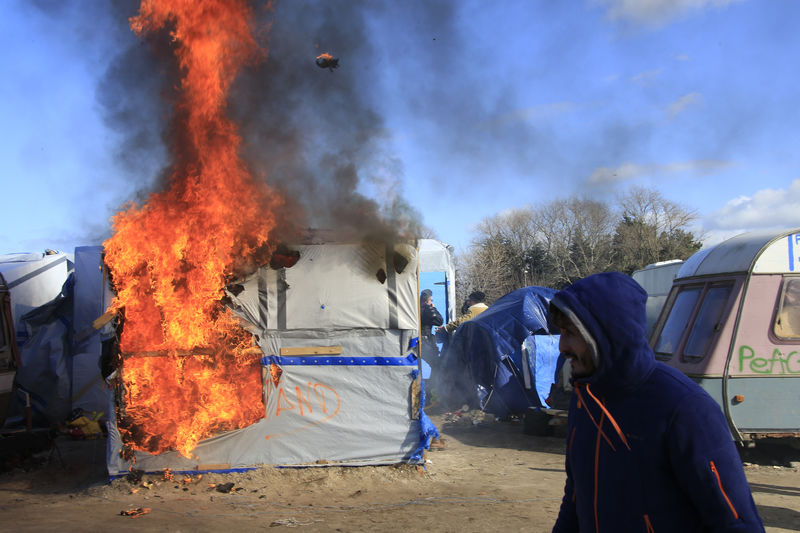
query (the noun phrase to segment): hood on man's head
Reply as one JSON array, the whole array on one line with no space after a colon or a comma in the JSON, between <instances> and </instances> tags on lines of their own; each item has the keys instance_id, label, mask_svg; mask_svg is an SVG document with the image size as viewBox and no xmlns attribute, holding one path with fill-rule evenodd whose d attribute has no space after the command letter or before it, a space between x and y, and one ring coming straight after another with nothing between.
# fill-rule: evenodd
<instances>
[{"instance_id":1,"label":"hood on man's head","mask_svg":"<svg viewBox=\"0 0 800 533\"><path fill-rule=\"evenodd\" d=\"M549 307L551 315L559 313L564 318L565 318L576 328L587 345L596 369L599 368L599 355L597 346L593 337L573 310L559 298L557 293L550 302ZM562 327L558 320L553 320L557 327Z\"/></svg>"},{"instance_id":2,"label":"hood on man's head","mask_svg":"<svg viewBox=\"0 0 800 533\"><path fill-rule=\"evenodd\" d=\"M596 344L599 358L598 371L586 381L595 384L624 387L635 385L648 374L654 363L654 356L647 342L646 333L647 324L646 315L647 292L631 277L618 272L606 272L589 276L572 284L555 295L552 303L561 310L570 318L571 313Z\"/></svg>"}]
</instances>

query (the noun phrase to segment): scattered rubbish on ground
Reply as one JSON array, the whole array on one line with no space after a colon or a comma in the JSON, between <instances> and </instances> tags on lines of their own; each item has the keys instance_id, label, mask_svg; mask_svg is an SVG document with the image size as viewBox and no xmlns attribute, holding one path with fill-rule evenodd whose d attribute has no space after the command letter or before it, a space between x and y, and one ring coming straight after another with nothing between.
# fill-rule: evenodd
<instances>
[{"instance_id":1,"label":"scattered rubbish on ground","mask_svg":"<svg viewBox=\"0 0 800 533\"><path fill-rule=\"evenodd\" d=\"M105 413L101 411L97 411L85 412L82 408L77 408L72 411L66 424L66 433L70 435L74 440L103 438L105 435L101 422L101 418Z\"/></svg>"},{"instance_id":2,"label":"scattered rubbish on ground","mask_svg":"<svg viewBox=\"0 0 800 533\"><path fill-rule=\"evenodd\" d=\"M233 482L229 482L227 483L218 484L214 487L216 491L222 493L232 493L234 489L234 484Z\"/></svg>"},{"instance_id":3,"label":"scattered rubbish on ground","mask_svg":"<svg viewBox=\"0 0 800 533\"><path fill-rule=\"evenodd\" d=\"M271 527L285 526L290 527L297 527L310 525L316 522L321 522L321 520L300 521L294 518L288 518L284 519L280 519L272 521L269 525Z\"/></svg>"},{"instance_id":4,"label":"scattered rubbish on ground","mask_svg":"<svg viewBox=\"0 0 800 533\"><path fill-rule=\"evenodd\" d=\"M123 516L128 516L132 518L136 518L151 512L151 508L144 508L140 507L135 509L124 510L119 513Z\"/></svg>"},{"instance_id":5,"label":"scattered rubbish on ground","mask_svg":"<svg viewBox=\"0 0 800 533\"><path fill-rule=\"evenodd\" d=\"M494 415L477 409L470 410L468 406L464 405L462 408L451 412L445 412L443 420L445 424L470 426L468 425L477 425L495 422L498 421Z\"/></svg>"}]
</instances>

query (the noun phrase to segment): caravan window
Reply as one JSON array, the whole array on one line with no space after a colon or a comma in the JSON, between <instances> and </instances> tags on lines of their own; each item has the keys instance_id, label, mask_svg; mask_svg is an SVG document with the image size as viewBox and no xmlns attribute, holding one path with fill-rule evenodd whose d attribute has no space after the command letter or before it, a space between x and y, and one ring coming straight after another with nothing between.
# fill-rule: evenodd
<instances>
[{"instance_id":1,"label":"caravan window","mask_svg":"<svg viewBox=\"0 0 800 533\"><path fill-rule=\"evenodd\" d=\"M774 333L778 338L787 340L800 338L800 278L795 277L791 277L784 280L779 304L773 328Z\"/></svg>"},{"instance_id":2,"label":"caravan window","mask_svg":"<svg viewBox=\"0 0 800 533\"><path fill-rule=\"evenodd\" d=\"M708 354L717 335L721 328L727 306L732 294L735 282L726 280L722 282L708 282L698 285L688 285L680 287L655 343L654 351L659 359L666 360L680 353L685 361L695 362L701 360Z\"/></svg>"},{"instance_id":3,"label":"caravan window","mask_svg":"<svg viewBox=\"0 0 800 533\"><path fill-rule=\"evenodd\" d=\"M717 331L721 328L721 320L733 286L732 282L727 284L712 285L707 291L702 300L701 306L693 325L683 352L684 357L688 360L700 359L705 356Z\"/></svg>"},{"instance_id":4,"label":"caravan window","mask_svg":"<svg viewBox=\"0 0 800 533\"><path fill-rule=\"evenodd\" d=\"M684 331L685 331L702 290L702 286L694 286L682 288L675 299L666 322L663 327L654 348L656 354L663 356L671 357L678 346Z\"/></svg>"}]
</instances>

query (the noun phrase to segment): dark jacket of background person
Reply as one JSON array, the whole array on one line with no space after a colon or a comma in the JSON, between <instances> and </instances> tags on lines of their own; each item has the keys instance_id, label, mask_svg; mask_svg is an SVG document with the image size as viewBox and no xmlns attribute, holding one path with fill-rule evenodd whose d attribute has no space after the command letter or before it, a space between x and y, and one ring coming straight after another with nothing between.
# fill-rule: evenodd
<instances>
[{"instance_id":1,"label":"dark jacket of background person","mask_svg":"<svg viewBox=\"0 0 800 533\"><path fill-rule=\"evenodd\" d=\"M421 316L422 336L432 336L432 326L441 326L444 322L443 317L432 303L429 303L429 299L432 298L432 292L427 289L421 292L420 301Z\"/></svg>"},{"instance_id":2,"label":"dark jacket of background person","mask_svg":"<svg viewBox=\"0 0 800 533\"><path fill-rule=\"evenodd\" d=\"M420 309L421 337L422 357L430 364L434 364L438 362L438 348L436 344L435 336L432 330L432 326L441 326L444 322L443 317L432 303L432 292L428 289L424 289L420 296Z\"/></svg>"},{"instance_id":3,"label":"dark jacket of background person","mask_svg":"<svg viewBox=\"0 0 800 533\"><path fill-rule=\"evenodd\" d=\"M623 532L763 531L738 453L720 407L702 388L678 371L656 360L646 340L646 293L631 277L618 273L604 273L588 277L557 293L550 305L572 311L595 342L599 356L598 369L593 375L575 380L569 411L569 425L567 439L565 491L554 532Z\"/></svg>"}]
</instances>

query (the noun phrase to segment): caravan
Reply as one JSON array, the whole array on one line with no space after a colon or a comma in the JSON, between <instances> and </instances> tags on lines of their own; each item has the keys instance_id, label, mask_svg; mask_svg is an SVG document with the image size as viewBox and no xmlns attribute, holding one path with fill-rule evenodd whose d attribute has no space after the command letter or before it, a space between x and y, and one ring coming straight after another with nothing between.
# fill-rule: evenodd
<instances>
[{"instance_id":1,"label":"caravan","mask_svg":"<svg viewBox=\"0 0 800 533\"><path fill-rule=\"evenodd\" d=\"M800 229L778 232L752 232L739 235L691 256L681 267L651 336L651 343L657 358L694 378L721 406L729 423L733 437L740 443L753 443L760 438L800 437L800 296Z\"/></svg>"}]
</instances>

